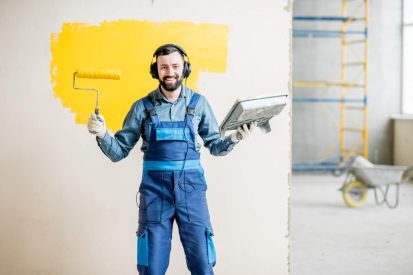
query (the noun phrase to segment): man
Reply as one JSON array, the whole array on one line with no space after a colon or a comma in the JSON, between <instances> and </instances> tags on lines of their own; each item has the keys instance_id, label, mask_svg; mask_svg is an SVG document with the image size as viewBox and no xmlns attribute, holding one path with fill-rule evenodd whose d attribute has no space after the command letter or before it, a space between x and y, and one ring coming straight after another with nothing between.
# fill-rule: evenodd
<instances>
[{"instance_id":1,"label":"man","mask_svg":"<svg viewBox=\"0 0 413 275\"><path fill-rule=\"evenodd\" d=\"M245 139L254 129L257 124L244 125L232 134L221 140L217 122L210 106L205 98L182 85L182 81L191 74L191 65L183 48L174 44L166 44L158 48L152 56L157 60L149 66L152 77L159 80L159 87L133 104L123 123L123 128L113 136L107 132L103 117L92 114L88 123L88 130L97 136L98 145L106 155L114 162L125 158L141 136L143 140L141 150L144 154L143 175L139 189L140 193L138 239L138 256L137 267L140 274L165 274L169 263L173 223L175 219L179 229L180 238L184 248L188 268L192 274L213 274L212 268L216 263L215 249L212 239L213 233L205 194L207 187L200 162L199 152L201 145L197 143L197 136L201 137L211 154L218 156L228 154L241 139Z\"/></svg>"}]
</instances>

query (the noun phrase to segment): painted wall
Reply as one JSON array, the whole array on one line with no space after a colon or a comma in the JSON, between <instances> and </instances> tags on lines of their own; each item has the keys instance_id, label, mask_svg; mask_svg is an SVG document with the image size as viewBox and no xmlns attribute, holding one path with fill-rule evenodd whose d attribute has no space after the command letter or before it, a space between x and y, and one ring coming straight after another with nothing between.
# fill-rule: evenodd
<instances>
[{"instance_id":1,"label":"painted wall","mask_svg":"<svg viewBox=\"0 0 413 275\"><path fill-rule=\"evenodd\" d=\"M77 274L135 274L137 211L135 196L140 181L142 158L138 144L127 159L115 164L103 155L84 124L89 112L93 111L93 93L73 91L71 84L72 71L77 65L73 60L80 52L87 60L90 45L83 40L67 47L80 50L64 58L66 66L55 68L53 46L66 23L100 27L126 20L132 25L141 22L160 24L178 22L193 26L189 31L191 38L197 38L196 28L203 24L210 24L226 31L221 44L198 44L194 41L177 40L186 46L196 73L188 80L188 85L195 87L207 97L213 107L218 121L222 120L236 98L288 92L290 77L290 48L291 4L285 0L253 2L247 1L150 1L78 1L48 0L37 2L26 0L6 0L0 2L0 82L2 86L0 93L1 140L0 155L0 274ZM290 167L291 112L289 104L280 115L271 121L273 131L266 135L258 131L249 139L238 145L230 155L222 158L212 157L203 149L203 162L209 187L208 196L218 256L216 274L288 274L288 207ZM155 85L148 72L151 55L157 44L166 43L167 34L161 34L157 37L140 37L138 33L127 49L110 48L119 45L113 40L102 45L100 59L93 54L90 63L80 65L84 66L98 62L100 66L121 67L125 73L120 81L98 82L102 89L101 110L114 130L118 125L124 109L110 109L134 101L132 90L136 89L136 100L146 90ZM175 227L169 274L187 274L182 247ZM224 54L215 60L213 54L221 45L226 48L217 51ZM118 32L121 40L130 32ZM212 67L221 63L225 65L217 69ZM105 60L121 62L104 64ZM134 63L138 67L135 73L132 68Z\"/></svg>"},{"instance_id":2,"label":"painted wall","mask_svg":"<svg viewBox=\"0 0 413 275\"><path fill-rule=\"evenodd\" d=\"M391 1L379 0L377 1L369 1L369 70L368 74L369 82L368 112L369 150L369 160L375 163L389 164L393 163L393 128L390 115L401 113L401 1ZM293 110L294 115L293 124L293 162L312 161L321 161L320 157L330 143L338 138L338 130L335 125L339 123L338 105L330 104L323 105L294 103ZM336 38L294 38L293 45L293 80L323 80L340 81L340 40ZM341 16L341 1L315 0L295 0L294 5L294 15ZM336 29L341 25L333 22L309 22L309 26L320 29ZM323 89L313 89L312 93L333 97L338 97L341 91L337 88ZM347 1L354 11L363 12L363 6L361 1ZM357 50L349 51L348 58L355 58L361 53ZM362 120L354 115L347 117L349 121L353 120L355 125ZM309 89L297 90L300 95L307 93ZM349 76L348 80L356 80L356 77ZM348 90L348 94L355 93L355 90ZM335 149L338 157L338 145ZM303 28L302 24L298 25L294 24L298 27Z\"/></svg>"}]
</instances>

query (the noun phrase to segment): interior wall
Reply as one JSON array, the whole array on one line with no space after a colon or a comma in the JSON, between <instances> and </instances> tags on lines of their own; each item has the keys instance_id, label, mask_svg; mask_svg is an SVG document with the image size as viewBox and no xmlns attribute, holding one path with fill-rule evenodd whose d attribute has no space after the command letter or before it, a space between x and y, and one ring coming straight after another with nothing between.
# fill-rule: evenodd
<instances>
[{"instance_id":1,"label":"interior wall","mask_svg":"<svg viewBox=\"0 0 413 275\"><path fill-rule=\"evenodd\" d=\"M380 0L376 1L369 1L368 56L369 65L368 70L368 140L369 160L375 163L388 164L393 163L393 127L391 121L391 115L401 113L401 1L391 1ZM321 161L322 152L326 152L329 144L336 139L338 144L339 131L336 125L340 123L340 116L338 104L328 103L323 106L312 103L294 103L293 110L293 162L314 161ZM306 80L340 82L340 62L341 58L339 38L293 38L293 80ZM293 10L294 16L341 16L341 1L315 0L295 0ZM301 94L310 94L324 95L324 97L340 97L340 88L320 89L302 89L297 92ZM318 29L339 30L341 24L327 21L312 23L307 24ZM354 10L363 12L363 1L348 1L348 7L355 7ZM357 57L358 50L354 51L349 50L348 58ZM347 93L350 96L357 91L349 89ZM357 122L363 121L353 115L353 120ZM335 146L335 156L338 157L338 146ZM349 80L356 79L349 76ZM299 28L304 28L302 23ZM362 127L360 122L358 127Z\"/></svg>"},{"instance_id":2,"label":"interior wall","mask_svg":"<svg viewBox=\"0 0 413 275\"><path fill-rule=\"evenodd\" d=\"M394 165L411 167L413 164L413 140L411 135L413 128L413 117L406 115L401 115L392 117L394 126Z\"/></svg>"},{"instance_id":3,"label":"interior wall","mask_svg":"<svg viewBox=\"0 0 413 275\"><path fill-rule=\"evenodd\" d=\"M218 121L222 120L236 98L289 92L290 78L290 53L291 3L286 0L252 2L248 1L197 1L181 0L173 1L157 0L135 1L127 0L113 1L105 0L79 1L47 0L43 1L15 0L2 0L0 4L0 82L2 86L0 93L1 140L0 155L0 247L0 274L14 275L41 274L81 275L100 274L136 274L136 247L137 209L135 195L140 183L142 158L138 143L127 159L115 164L103 155L84 125L75 123L75 115L53 94L50 70L51 55L50 40L51 33L58 33L65 22L81 22L93 24L122 19L159 22L178 21L224 24L229 27L227 65L225 73L200 72L197 85L212 105ZM291 109L289 103L282 113L271 121L272 131L269 135L256 131L251 138L242 142L226 157L214 157L202 150L203 163L208 184L208 199L214 230L218 259L215 274L288 274L288 205L290 170ZM175 228L169 274L188 274L181 245Z\"/></svg>"}]
</instances>

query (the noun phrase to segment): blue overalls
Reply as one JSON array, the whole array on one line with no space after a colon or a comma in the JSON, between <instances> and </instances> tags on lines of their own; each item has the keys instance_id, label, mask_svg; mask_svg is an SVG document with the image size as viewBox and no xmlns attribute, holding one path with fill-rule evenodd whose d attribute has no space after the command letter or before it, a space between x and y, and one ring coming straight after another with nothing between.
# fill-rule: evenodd
<instances>
[{"instance_id":1,"label":"blue overalls","mask_svg":"<svg viewBox=\"0 0 413 275\"><path fill-rule=\"evenodd\" d=\"M159 121L155 107L150 96L144 97L143 102L151 120L149 124L149 145L144 155L143 176L139 190L140 194L139 215L139 227L137 233L137 247L138 251L137 266L139 274L164 275L168 267L172 236L172 227L175 218L179 228L180 238L184 248L188 270L194 275L214 274L212 268L216 263L215 250L212 239L213 234L209 216L206 195L207 187L200 162L200 155L195 146L196 142L196 129L194 129L192 121L196 105L200 96L194 92L189 103L184 121Z\"/></svg>"}]
</instances>

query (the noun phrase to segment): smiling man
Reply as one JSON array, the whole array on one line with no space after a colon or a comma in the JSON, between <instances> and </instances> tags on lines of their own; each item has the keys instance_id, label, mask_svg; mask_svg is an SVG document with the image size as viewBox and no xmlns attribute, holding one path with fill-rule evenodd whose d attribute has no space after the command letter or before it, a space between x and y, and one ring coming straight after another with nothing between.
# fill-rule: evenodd
<instances>
[{"instance_id":1,"label":"smiling man","mask_svg":"<svg viewBox=\"0 0 413 275\"><path fill-rule=\"evenodd\" d=\"M107 131L103 117L92 114L88 123L88 130L97 136L98 144L106 156L115 162L125 158L141 136L142 137L143 167L143 175L139 190L140 195L139 212L139 226L137 231L138 247L137 267L140 274L151 274L162 275L166 273L169 263L173 222L176 221L179 229L180 238L184 248L188 268L193 275L212 274L216 259L215 250L212 238L213 234L206 198L207 187L200 161L200 152L201 144L197 143L197 136L203 140L203 144L213 155L222 156L230 152L239 141L246 138L254 129L257 124L244 125L227 137L221 138L216 120L210 106L205 97L182 85L183 80L191 75L191 67L187 54L183 48L174 44L167 44L159 47L152 56L157 60L149 66L152 77L159 80L159 86L145 97L135 102L125 118L122 129L113 136Z\"/></svg>"}]
</instances>

